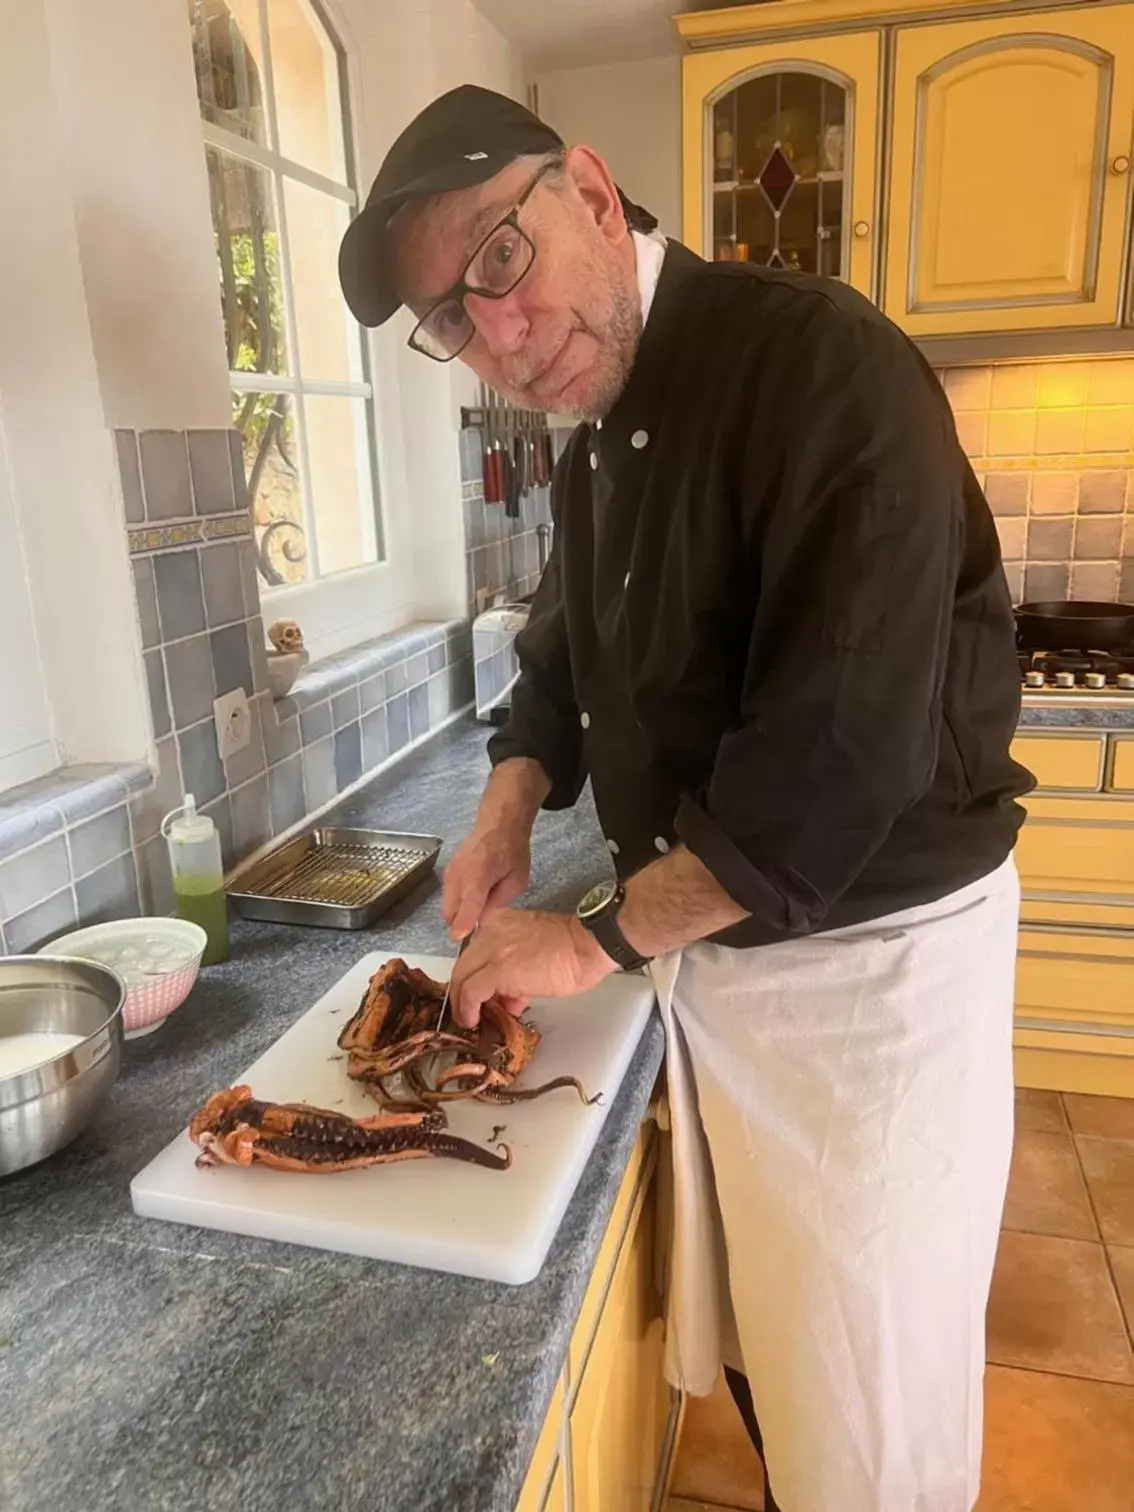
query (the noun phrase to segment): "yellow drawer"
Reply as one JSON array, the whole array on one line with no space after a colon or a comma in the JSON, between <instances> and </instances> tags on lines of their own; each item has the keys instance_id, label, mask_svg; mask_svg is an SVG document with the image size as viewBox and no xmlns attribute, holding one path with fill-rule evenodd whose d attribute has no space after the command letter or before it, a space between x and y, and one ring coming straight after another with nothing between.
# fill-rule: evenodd
<instances>
[{"instance_id":1,"label":"yellow drawer","mask_svg":"<svg viewBox=\"0 0 1134 1512\"><path fill-rule=\"evenodd\" d=\"M1029 817L1018 838L1016 860L1025 892L1085 894L1097 901L1134 897L1134 804L1118 798L1076 799L1028 798L1024 800Z\"/></svg>"},{"instance_id":2,"label":"yellow drawer","mask_svg":"<svg viewBox=\"0 0 1134 1512\"><path fill-rule=\"evenodd\" d=\"M541 1512L547 1504L545 1499L549 1478L558 1455L564 1420L565 1390L562 1377L557 1385L514 1512Z\"/></svg>"},{"instance_id":3,"label":"yellow drawer","mask_svg":"<svg viewBox=\"0 0 1134 1512\"><path fill-rule=\"evenodd\" d=\"M1017 1017L1032 1021L1052 1020L1113 1028L1134 1026L1134 935L1128 938L1068 931L1046 931L1024 928L1020 932L1015 1001Z\"/></svg>"},{"instance_id":4,"label":"yellow drawer","mask_svg":"<svg viewBox=\"0 0 1134 1512\"><path fill-rule=\"evenodd\" d=\"M546 1499L543 1505L543 1512L566 1512L567 1505L566 1492L566 1471L564 1462L561 1460L558 1465Z\"/></svg>"},{"instance_id":5,"label":"yellow drawer","mask_svg":"<svg viewBox=\"0 0 1134 1512\"><path fill-rule=\"evenodd\" d=\"M1111 740L1112 748L1112 757L1110 777L1106 787L1112 791L1134 793L1134 736L1113 736Z\"/></svg>"},{"instance_id":6,"label":"yellow drawer","mask_svg":"<svg viewBox=\"0 0 1134 1512\"><path fill-rule=\"evenodd\" d=\"M609 1221L576 1323L569 1349L569 1367L572 1390L577 1389L596 1330L620 1248L644 1186L651 1177L656 1159L656 1124L648 1119L641 1128Z\"/></svg>"},{"instance_id":7,"label":"yellow drawer","mask_svg":"<svg viewBox=\"0 0 1134 1512\"><path fill-rule=\"evenodd\" d=\"M1062 733L1058 735L1034 734L1018 735L1011 745L1012 756L1033 773L1040 789L1066 791L1097 791L1101 788L1106 740L1102 735Z\"/></svg>"},{"instance_id":8,"label":"yellow drawer","mask_svg":"<svg viewBox=\"0 0 1134 1512\"><path fill-rule=\"evenodd\" d=\"M1023 924L1095 927L1129 930L1134 936L1134 895L1127 903L1104 904L1045 898L1032 899L1026 896L1021 901L1020 917Z\"/></svg>"}]
</instances>

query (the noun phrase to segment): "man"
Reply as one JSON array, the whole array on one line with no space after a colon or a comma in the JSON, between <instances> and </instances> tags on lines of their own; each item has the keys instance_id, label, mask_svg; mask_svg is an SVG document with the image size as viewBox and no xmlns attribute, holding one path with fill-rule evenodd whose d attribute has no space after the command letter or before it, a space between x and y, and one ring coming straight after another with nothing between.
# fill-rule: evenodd
<instances>
[{"instance_id":1,"label":"man","mask_svg":"<svg viewBox=\"0 0 1134 1512\"><path fill-rule=\"evenodd\" d=\"M757 1405L770 1483L782 1512L969 1512L978 1492L984 1316L1008 1168L1012 1126L1011 1010L1018 890L1011 854L1029 778L1008 756L1019 692L1011 610L992 522L934 377L900 332L843 284L740 265L710 265L652 233L653 220L623 197L593 150L571 147L514 102L468 86L433 102L393 146L341 251L343 291L360 321L379 325L404 302L418 319L410 344L439 361L458 357L515 402L580 419L554 480L555 545L517 648L522 669L509 722L489 743L494 768L475 827L446 871L443 908L455 939L475 933L454 974L454 1011L469 1024L494 992L518 1013L530 997L581 992L618 968L651 967L667 1028L676 1214L669 1297L668 1372L689 1391L709 1392L723 1360L756 1437L743 1369ZM528 883L530 833L538 810L573 804L589 776L618 879L570 916L509 909Z\"/></svg>"}]
</instances>

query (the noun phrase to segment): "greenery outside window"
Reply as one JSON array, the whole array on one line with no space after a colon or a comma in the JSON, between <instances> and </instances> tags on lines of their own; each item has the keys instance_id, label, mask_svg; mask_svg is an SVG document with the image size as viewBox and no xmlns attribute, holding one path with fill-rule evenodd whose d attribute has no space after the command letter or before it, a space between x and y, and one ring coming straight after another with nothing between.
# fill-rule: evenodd
<instances>
[{"instance_id":1,"label":"greenery outside window","mask_svg":"<svg viewBox=\"0 0 1134 1512\"><path fill-rule=\"evenodd\" d=\"M350 163L346 73L341 46L315 0L188 0L198 94L202 113L222 310L233 393L233 424L241 433L253 508L259 573L265 589L311 583L380 562L384 550L377 487L373 395L361 333L341 298L336 276L337 248L357 200Z\"/></svg>"}]
</instances>

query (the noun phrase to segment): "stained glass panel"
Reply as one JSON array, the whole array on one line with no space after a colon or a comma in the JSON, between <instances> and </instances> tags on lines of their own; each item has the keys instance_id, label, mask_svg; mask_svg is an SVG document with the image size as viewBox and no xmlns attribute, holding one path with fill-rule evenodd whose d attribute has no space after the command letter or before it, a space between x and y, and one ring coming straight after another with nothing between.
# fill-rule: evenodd
<instances>
[{"instance_id":1,"label":"stained glass panel","mask_svg":"<svg viewBox=\"0 0 1134 1512\"><path fill-rule=\"evenodd\" d=\"M759 175L758 182L774 212L782 212L785 203L799 176L788 161L781 148L776 145Z\"/></svg>"},{"instance_id":2,"label":"stained glass panel","mask_svg":"<svg viewBox=\"0 0 1134 1512\"><path fill-rule=\"evenodd\" d=\"M847 94L840 86L818 75L798 70L762 75L746 81L714 103L711 116L713 176L711 231L714 257L719 260L748 260L767 266L839 277L843 268L844 212L843 179L846 166Z\"/></svg>"}]
</instances>

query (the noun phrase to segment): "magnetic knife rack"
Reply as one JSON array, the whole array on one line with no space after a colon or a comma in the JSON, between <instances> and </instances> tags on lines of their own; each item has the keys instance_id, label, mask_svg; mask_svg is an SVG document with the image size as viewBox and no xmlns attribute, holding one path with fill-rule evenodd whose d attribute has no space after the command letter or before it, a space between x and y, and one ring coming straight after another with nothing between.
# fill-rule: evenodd
<instances>
[{"instance_id":1,"label":"magnetic knife rack","mask_svg":"<svg viewBox=\"0 0 1134 1512\"><path fill-rule=\"evenodd\" d=\"M461 428L479 430L483 443L483 490L486 504L502 506L507 517L517 520L521 515L521 500L533 490L549 486L554 462L554 447L546 416L539 412L514 405L481 383L479 406L461 407Z\"/></svg>"}]
</instances>

